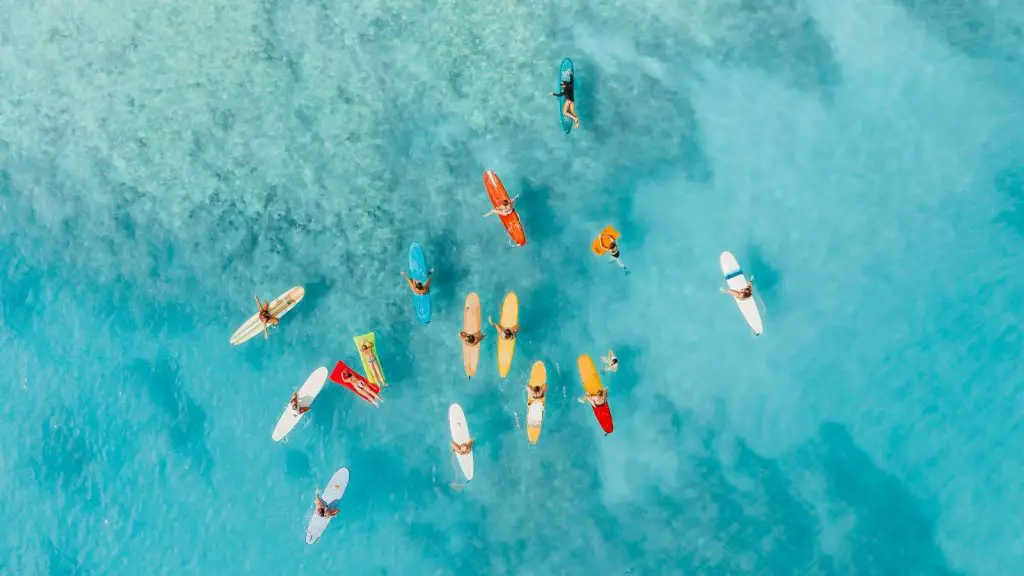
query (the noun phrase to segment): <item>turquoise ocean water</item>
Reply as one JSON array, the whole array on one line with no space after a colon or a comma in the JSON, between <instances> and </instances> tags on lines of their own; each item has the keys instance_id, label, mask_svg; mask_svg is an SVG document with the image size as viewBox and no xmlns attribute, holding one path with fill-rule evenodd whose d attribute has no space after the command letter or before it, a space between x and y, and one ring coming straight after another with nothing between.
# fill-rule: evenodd
<instances>
[{"instance_id":1,"label":"turquoise ocean water","mask_svg":"<svg viewBox=\"0 0 1024 576\"><path fill-rule=\"evenodd\" d=\"M475 1L312 1L0 0L0 379L6 399L0 410L0 574L992 574L1024 574L1020 292L1024 218L1024 2L968 0ZM351 336L374 329L391 385L379 410L330 383L286 444L274 444L269 435L289 395L316 366L358 362ZM479 377L466 381L457 336L465 293L476 290L492 315L509 289L520 295L522 332L511 374L503 384L496 374L493 335L485 342ZM624 366L607 381L617 431L605 438L578 396L577 354L600 355L615 348ZM253 293L269 299L300 283L308 295L271 336L232 350L227 337L253 310ZM755 340L721 287L719 252L729 249L758 281L766 333ZM341 513L316 547L303 543L314 491L341 465L353 471ZM422 242L435 273L432 324L419 325L401 275L411 241ZM552 385L543 435L533 448L526 442L521 386L534 359L547 361ZM530 243L514 250L489 210L480 175L496 169L518 205ZM476 479L455 491L446 408L462 404L476 439ZM563 136L550 92L563 56L575 60L581 128ZM590 238L607 223L619 226L628 274L589 253Z\"/></svg>"}]
</instances>

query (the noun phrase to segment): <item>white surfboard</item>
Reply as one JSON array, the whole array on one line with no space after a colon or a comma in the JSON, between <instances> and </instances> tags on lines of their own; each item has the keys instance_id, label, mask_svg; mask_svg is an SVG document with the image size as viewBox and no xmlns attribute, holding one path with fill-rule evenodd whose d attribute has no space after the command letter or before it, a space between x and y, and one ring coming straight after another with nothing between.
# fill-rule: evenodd
<instances>
[{"instance_id":1,"label":"white surfboard","mask_svg":"<svg viewBox=\"0 0 1024 576\"><path fill-rule=\"evenodd\" d=\"M471 437L468 429L468 425L462 408L457 404L451 404L449 411L449 420L452 439L455 443L463 444L469 441ZM460 466L468 482L473 479L474 472L474 465L473 456L472 452L464 455L456 454Z\"/></svg>"},{"instance_id":2,"label":"white surfboard","mask_svg":"<svg viewBox=\"0 0 1024 576\"><path fill-rule=\"evenodd\" d=\"M311 374L297 392L298 398L299 407L309 407L325 385L328 374L326 367L320 367ZM289 401L272 434L273 441L280 441L295 427L302 417L297 411L292 408Z\"/></svg>"},{"instance_id":3,"label":"white surfboard","mask_svg":"<svg viewBox=\"0 0 1024 576\"><path fill-rule=\"evenodd\" d=\"M720 255L720 264L728 287L734 290L741 291L747 286L747 279L735 258L730 252L726 251ZM763 324L754 298L752 296L744 300L735 300L744 318L757 337L763 330Z\"/></svg>"},{"instance_id":4,"label":"white surfboard","mask_svg":"<svg viewBox=\"0 0 1024 576\"><path fill-rule=\"evenodd\" d=\"M349 480L349 469L346 467L342 467L335 472L322 494L321 498L328 507L337 507L337 502L341 500L347 487ZM306 536L306 544L314 544L319 540L332 518L328 517L319 517L314 509L312 516L307 525Z\"/></svg>"}]
</instances>

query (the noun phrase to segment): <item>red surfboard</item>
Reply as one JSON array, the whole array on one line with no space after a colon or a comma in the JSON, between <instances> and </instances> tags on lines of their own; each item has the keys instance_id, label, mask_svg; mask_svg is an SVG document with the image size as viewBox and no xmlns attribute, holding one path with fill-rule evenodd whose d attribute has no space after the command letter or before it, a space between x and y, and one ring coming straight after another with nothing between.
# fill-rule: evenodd
<instances>
[{"instance_id":1,"label":"red surfboard","mask_svg":"<svg viewBox=\"0 0 1024 576\"><path fill-rule=\"evenodd\" d=\"M329 377L334 382L350 390L369 403L376 405L379 400L380 387L377 384L369 382L365 377L351 368L342 361L338 361Z\"/></svg>"},{"instance_id":2,"label":"red surfboard","mask_svg":"<svg viewBox=\"0 0 1024 576\"><path fill-rule=\"evenodd\" d=\"M613 421L609 406L606 401L604 405L593 407L594 414L604 432L608 434L612 433L614 429Z\"/></svg>"},{"instance_id":3,"label":"red surfboard","mask_svg":"<svg viewBox=\"0 0 1024 576\"><path fill-rule=\"evenodd\" d=\"M484 183L493 206L496 208L500 206L504 200L511 200L502 183L494 171L486 171L483 176ZM517 212L513 209L512 213L508 215L498 215L503 225L514 243L518 246L523 246L526 242L526 237Z\"/></svg>"}]
</instances>

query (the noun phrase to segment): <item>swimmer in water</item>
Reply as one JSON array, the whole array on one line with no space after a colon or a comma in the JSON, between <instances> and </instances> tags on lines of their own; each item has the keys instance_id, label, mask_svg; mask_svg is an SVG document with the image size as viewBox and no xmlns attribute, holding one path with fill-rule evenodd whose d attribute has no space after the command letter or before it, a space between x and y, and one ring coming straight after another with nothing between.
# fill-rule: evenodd
<instances>
[{"instance_id":1,"label":"swimmer in water","mask_svg":"<svg viewBox=\"0 0 1024 576\"><path fill-rule=\"evenodd\" d=\"M601 359L603 363L602 371L609 372L613 373L617 371L619 364L619 359L617 358L612 350L609 350L607 356L602 356Z\"/></svg>"}]
</instances>

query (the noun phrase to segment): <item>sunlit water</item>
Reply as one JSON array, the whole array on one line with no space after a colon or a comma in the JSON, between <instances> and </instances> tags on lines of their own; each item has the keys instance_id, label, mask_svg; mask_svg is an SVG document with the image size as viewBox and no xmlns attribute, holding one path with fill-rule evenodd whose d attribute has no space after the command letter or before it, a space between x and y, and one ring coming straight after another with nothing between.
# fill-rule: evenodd
<instances>
[{"instance_id":1,"label":"sunlit water","mask_svg":"<svg viewBox=\"0 0 1024 576\"><path fill-rule=\"evenodd\" d=\"M0 574L1022 574L1024 566L1020 369L1024 152L1022 2L877 0L497 2L209 2L1 0L0 28L0 357L6 401L0 409ZM379 410L331 383L284 445L269 436L287 398L316 366L358 362L351 336L375 329L390 387ZM486 314L496 315L506 290L520 295L522 330L511 375L503 384L496 373L493 335L485 342L479 377L466 381L457 337L466 292L479 292ZM622 359L621 371L607 380L617 430L606 438L578 397L577 354L601 355L613 347ZM753 339L722 287L717 255L729 249L755 278L765 309L765 334ZM227 336L253 312L253 293L269 299L300 283L308 295L271 336L232 350ZM353 472L341 513L316 547L303 543L314 492L343 464ZM489 209L480 174L495 169L518 200L529 244L514 250ZM432 324L419 325L401 276L411 241L422 242L434 275ZM454 490L446 408L460 402L477 439L475 480ZM547 361L552 388L540 443L526 444L522 384L536 359ZM563 56L575 60L581 128L563 136L551 92ZM609 222L619 227L629 275L588 251L593 235Z\"/></svg>"}]
</instances>

